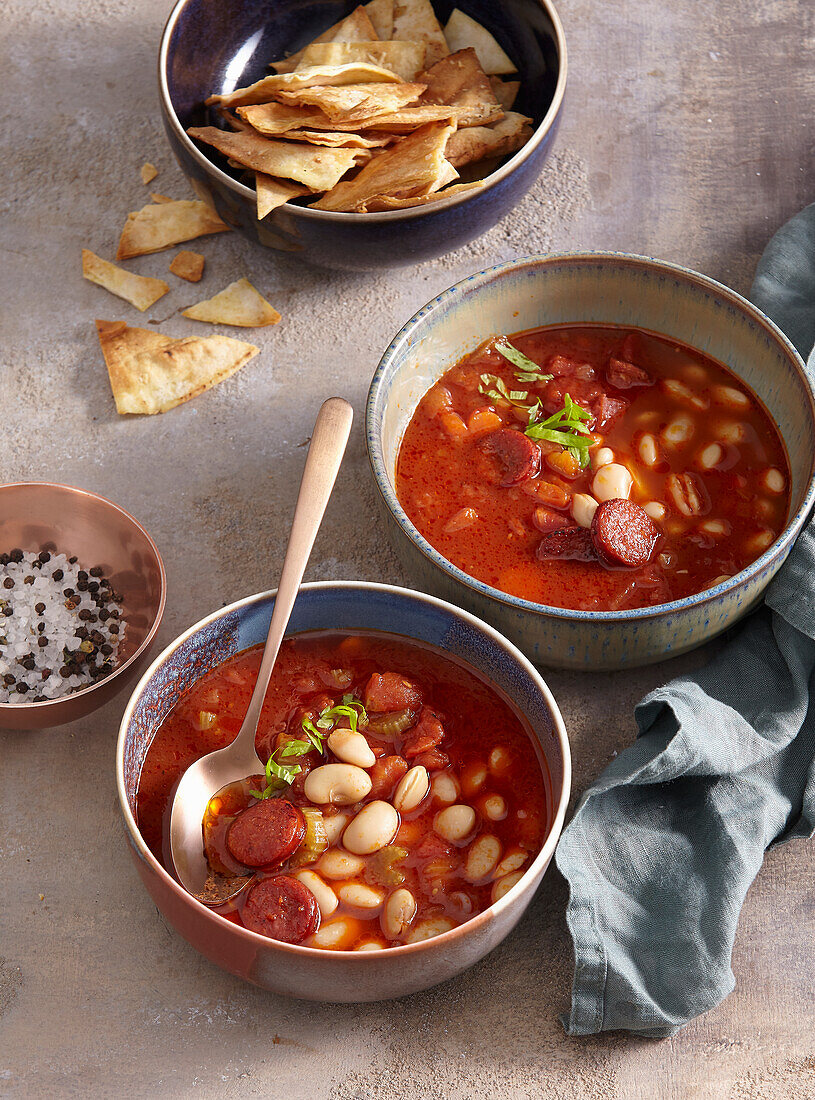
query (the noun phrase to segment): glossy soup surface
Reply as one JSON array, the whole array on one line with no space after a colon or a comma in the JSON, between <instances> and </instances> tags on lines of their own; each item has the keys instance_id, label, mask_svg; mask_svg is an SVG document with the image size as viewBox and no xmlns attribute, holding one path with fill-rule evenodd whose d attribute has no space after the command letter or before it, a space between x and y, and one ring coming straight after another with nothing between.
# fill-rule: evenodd
<instances>
[{"instance_id":1,"label":"glossy soup surface","mask_svg":"<svg viewBox=\"0 0 815 1100\"><path fill-rule=\"evenodd\" d=\"M645 332L595 326L561 326L512 335L510 342L553 378L549 381L520 382L512 365L487 342L452 368L425 394L407 428L397 461L396 493L412 523L442 555L471 576L512 595L559 607L600 611L653 606L696 593L741 571L765 551L784 528L789 506L789 467L780 434L756 396L724 366L685 346ZM526 405L539 397L546 417L563 408L565 393L589 412L592 435L589 465L582 470L567 451L552 442L540 442L540 471L505 486L490 443L504 429L526 430L529 412L481 393L484 373L501 378L509 391L527 391ZM557 555L578 536L550 535L577 527L590 528L596 509L610 495L636 502L656 524L651 559L635 568ZM596 480L602 465L610 468Z\"/></svg>"},{"instance_id":2,"label":"glossy soup surface","mask_svg":"<svg viewBox=\"0 0 815 1100\"><path fill-rule=\"evenodd\" d=\"M377 760L366 770L374 784L369 794L354 805L315 804L307 797L308 775L318 767L339 761L326 742L323 756L314 751L296 759L303 769L282 796L301 809L320 809L331 842L327 850L303 863L303 847L280 866L257 872L234 906L221 908L222 915L239 923L253 884L281 872L317 889L320 911L318 931L294 942L325 948L370 950L421 940L455 927L483 910L515 884L541 847L550 825L550 792L524 721L496 690L468 668L432 647L384 634L341 635L316 631L284 640L261 717L256 745L261 759L293 738L302 738L302 717L315 718L348 695L370 702L367 725L358 726ZM197 758L230 742L240 727L260 665L260 646L241 652L201 678L181 698L157 731L144 762L137 797L137 819L144 839L156 857L169 868L169 811L180 774ZM398 783L409 768L425 769L429 790L416 807L398 814L398 830L382 849L360 856L344 848L343 829L372 801L398 803ZM247 791L263 785L262 776L221 800L210 862L221 859L227 871L252 876L253 872L235 865L223 845L224 829L240 810L258 803ZM451 806L472 808L473 824L462 837L451 837L438 815ZM416 906L408 922L400 926L389 900L397 890L408 891ZM349 727L350 721L339 717L334 728Z\"/></svg>"}]
</instances>

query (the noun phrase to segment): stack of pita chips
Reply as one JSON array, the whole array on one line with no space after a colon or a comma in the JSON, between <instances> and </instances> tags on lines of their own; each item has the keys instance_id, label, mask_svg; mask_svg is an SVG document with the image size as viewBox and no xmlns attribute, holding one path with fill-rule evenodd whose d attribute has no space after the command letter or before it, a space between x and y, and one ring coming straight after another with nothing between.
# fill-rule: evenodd
<instances>
[{"instance_id":1,"label":"stack of pita chips","mask_svg":"<svg viewBox=\"0 0 815 1100\"><path fill-rule=\"evenodd\" d=\"M492 170L498 158L518 150L532 135L532 120L511 110L520 82L502 78L517 72L510 59L487 30L456 8L443 30L428 0L370 0L295 54L270 64L274 72L251 85L207 100L227 126L190 127L189 135L219 151L234 166L254 174L259 220L288 200L316 198L315 209L344 212L375 212L428 204L460 191L483 186L479 179ZM460 169L467 166L468 182L462 182Z\"/></svg>"}]
</instances>

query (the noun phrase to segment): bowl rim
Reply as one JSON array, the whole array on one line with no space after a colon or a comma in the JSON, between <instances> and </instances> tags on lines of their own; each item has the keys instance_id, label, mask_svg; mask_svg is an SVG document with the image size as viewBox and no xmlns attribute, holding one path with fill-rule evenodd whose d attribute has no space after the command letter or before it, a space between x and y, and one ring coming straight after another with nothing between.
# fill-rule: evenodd
<instances>
[{"instance_id":1,"label":"bowl rim","mask_svg":"<svg viewBox=\"0 0 815 1100\"><path fill-rule=\"evenodd\" d=\"M314 592L335 590L391 594L397 601L406 599L430 605L473 627L516 662L539 690L553 723L553 732L562 761L563 777L555 802L551 825L541 848L520 879L502 898L463 924L429 939L373 952L338 951L284 943L259 934L227 920L189 894L155 857L144 841L130 807L125 788L125 747L133 711L148 682L162 664L186 641L202 629L233 612L275 597L277 590L269 590L251 595L218 609L201 619L178 636L154 659L133 690L121 720L116 750L116 782L119 804L129 837L137 854L176 896L229 935L236 935L255 947L264 946L308 959L345 960L363 959L372 956L377 959L418 954L467 936L490 923L496 915L514 904L526 890L531 879L548 866L561 835L571 792L572 770L569 738L558 704L542 675L520 650L494 628L474 615L445 601L417 590L377 582L355 581L319 581L302 584L299 591Z\"/></svg>"},{"instance_id":2,"label":"bowl rim","mask_svg":"<svg viewBox=\"0 0 815 1100\"><path fill-rule=\"evenodd\" d=\"M425 304L403 325L386 349L377 367L370 385L365 412L366 447L376 486L388 510L406 536L431 564L479 596L520 611L568 621L635 623L685 611L716 600L740 588L770 566L798 535L815 501L815 450L811 458L809 479L802 503L769 548L755 561L725 582L698 593L652 607L612 611L585 611L538 603L503 592L471 576L448 560L424 538L409 518L398 500L385 463L375 418L380 407L383 413L388 402L380 402L380 394L386 377L396 366L400 355L410 346L416 331L430 315L443 308L455 297L484 287L509 272L526 268L546 268L565 263L610 265L617 264L677 276L722 298L767 331L790 357L808 394L810 420L815 427L815 380L810 378L803 360L787 336L764 312L737 292L710 277L679 264L631 253L612 251L566 251L516 258L484 269L456 282Z\"/></svg>"},{"instance_id":3,"label":"bowl rim","mask_svg":"<svg viewBox=\"0 0 815 1100\"><path fill-rule=\"evenodd\" d=\"M161 624L166 603L167 581L166 572L162 557L153 539L142 525L126 510L109 499L89 490L65 484L45 481L5 482L0 487L0 494L9 489L26 489L43 487L75 493L98 501L120 514L143 536L154 556L159 572L159 602L152 624L141 644L127 660L104 678L79 690L56 698L27 703L0 703L0 714L16 714L26 710L30 712L42 711L90 696L95 690L120 678L137 662L151 644Z\"/></svg>"},{"instance_id":4,"label":"bowl rim","mask_svg":"<svg viewBox=\"0 0 815 1100\"><path fill-rule=\"evenodd\" d=\"M558 61L558 76L551 102L542 120L527 143L496 170L485 177L483 187L460 193L424 206L382 212L362 213L317 210L287 202L279 208L302 218L350 224L355 222L376 223L396 222L428 216L463 204L482 195L501 182L533 154L552 129L560 113L565 92L568 65L566 40L562 22L552 0L537 0L548 16L553 28ZM203 153L187 134L178 117L172 100L167 77L169 46L178 21L189 0L177 0L162 31L158 56L159 99L166 119L174 134L194 160L220 183L255 205L256 192L227 174Z\"/></svg>"}]
</instances>

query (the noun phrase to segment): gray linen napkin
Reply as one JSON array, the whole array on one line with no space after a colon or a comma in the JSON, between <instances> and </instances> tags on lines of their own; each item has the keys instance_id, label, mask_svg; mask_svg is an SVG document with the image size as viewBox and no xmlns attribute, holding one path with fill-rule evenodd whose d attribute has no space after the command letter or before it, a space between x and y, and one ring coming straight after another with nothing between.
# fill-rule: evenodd
<instances>
[{"instance_id":1,"label":"gray linen napkin","mask_svg":"<svg viewBox=\"0 0 815 1100\"><path fill-rule=\"evenodd\" d=\"M574 944L575 965L570 1015L562 1017L567 1031L576 1036L621 1028L654 1038L671 1035L691 1019L720 1003L734 988L731 955L741 905L768 846L815 832L815 714L809 707L815 683L815 522L811 516L787 561L768 589L765 605L749 619L706 667L650 693L635 709L639 738L619 755L583 797L557 848L556 862L571 887L566 919ZM776 234L760 260L751 299L784 330L815 371L815 203L796 216Z\"/></svg>"}]
</instances>

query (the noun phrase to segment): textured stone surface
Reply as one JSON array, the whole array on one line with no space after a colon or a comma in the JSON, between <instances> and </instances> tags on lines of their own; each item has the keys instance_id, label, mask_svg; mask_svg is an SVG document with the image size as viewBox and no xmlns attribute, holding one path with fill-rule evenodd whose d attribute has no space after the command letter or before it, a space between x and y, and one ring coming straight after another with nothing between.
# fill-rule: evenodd
<instances>
[{"instance_id":1,"label":"textured stone surface","mask_svg":"<svg viewBox=\"0 0 815 1100\"><path fill-rule=\"evenodd\" d=\"M79 277L81 246L111 257L126 213L147 201L138 168L148 159L161 169L151 187L179 198L188 195L161 133L155 87L155 51L169 1L3 0L0 19L5 101L0 243L0 400L4 479L55 479L95 489L132 511L156 537L168 568L170 596L160 644L219 604L273 585L311 422L322 397L343 392L359 413L350 450L308 576L404 581L375 516L359 421L370 376L387 341L416 308L459 277L501 259L547 249L608 248L653 254L696 267L744 291L768 235L811 198L815 11L809 0L630 0L618 5L562 0L572 70L556 153L534 191L511 216L475 244L433 263L378 276L323 274L257 251L231 234L194 243L208 257L204 281L195 288L165 275L172 252L135 260L131 269L168 278L173 290L145 316ZM164 925L136 878L120 830L112 770L122 698L84 722L41 733L0 735L0 1096L263 1096L339 1100L498 1096L559 1098L753 1100L815 1095L814 849L801 843L772 853L745 906L733 961L739 987L723 1006L662 1044L615 1035L580 1042L565 1039L556 1014L566 1007L571 976L563 884L552 871L519 929L481 965L453 983L401 1002L355 1007L308 1005L262 993L213 968ZM285 316L282 324L251 337L263 351L241 374L199 399L162 417L122 419L115 415L92 319L158 320L170 335L205 331L176 312L246 274ZM576 794L632 736L631 708L644 691L705 655L621 676L551 675L573 741Z\"/></svg>"}]
</instances>

